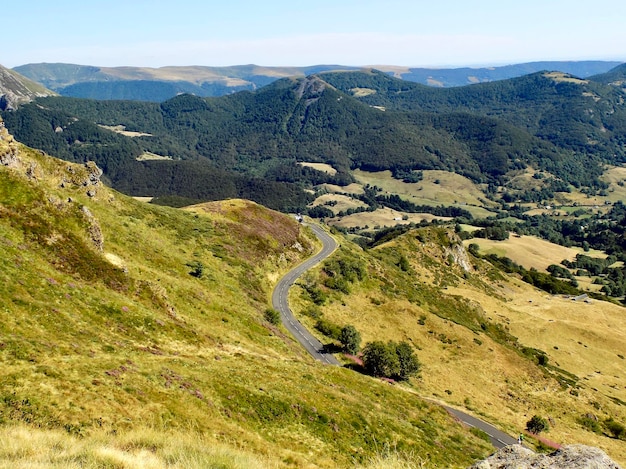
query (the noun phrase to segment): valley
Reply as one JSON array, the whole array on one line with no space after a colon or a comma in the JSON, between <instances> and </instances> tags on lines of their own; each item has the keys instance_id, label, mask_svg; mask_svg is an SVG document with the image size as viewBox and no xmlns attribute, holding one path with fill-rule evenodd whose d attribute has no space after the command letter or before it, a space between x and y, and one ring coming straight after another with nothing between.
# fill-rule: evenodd
<instances>
[{"instance_id":1,"label":"valley","mask_svg":"<svg viewBox=\"0 0 626 469\"><path fill-rule=\"evenodd\" d=\"M220 97L180 95L160 103L44 97L3 112L0 133L0 319L0 441L0 464L16 461L60 468L86 461L93 466L211 467L467 467L495 450L484 432L460 424L438 403L463 411L518 436L533 416L544 417L550 429L541 436L561 445L581 443L598 447L619 463L626 463L625 283L626 170L624 89L612 84L626 70L621 65L606 75L581 77L545 72L457 88L430 88L374 70L329 71L275 80L265 86ZM278 321L285 304L340 366L324 366L313 359ZM330 256L282 285L280 302L271 296L281 277L320 251L317 223L323 224L338 244ZM399 362L395 372L371 372L365 351L381 344ZM402 349L420 362L405 374L400 365ZM344 331L358 334L360 351L348 353ZM540 452L548 448L529 432L526 445Z\"/></svg>"}]
</instances>

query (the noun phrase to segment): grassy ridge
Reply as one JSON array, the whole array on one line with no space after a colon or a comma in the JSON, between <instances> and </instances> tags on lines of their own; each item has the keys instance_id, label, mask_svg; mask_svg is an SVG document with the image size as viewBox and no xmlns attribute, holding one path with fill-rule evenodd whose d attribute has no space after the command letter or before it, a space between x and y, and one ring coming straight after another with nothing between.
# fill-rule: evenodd
<instances>
[{"instance_id":1,"label":"grassy ridge","mask_svg":"<svg viewBox=\"0 0 626 469\"><path fill-rule=\"evenodd\" d=\"M294 341L262 318L274 279L312 252L316 243L308 231L288 217L241 200L202 205L187 211L142 204L98 185L84 185L90 174L89 168L61 162L21 146L19 168L0 168L0 264L0 296L3 305L0 311L0 424L5 435L28 434L19 438L18 448L0 450L2 464L11 464L20 453L30 463L71 444L75 436L85 442L73 456L58 463L124 466L120 458L147 457L173 464L202 466L213 450L200 453L195 439L231 452L262 467L334 467L357 463L367 464L390 447L394 455L421 455L433 464L460 468L489 453L488 445L453 422L445 412L408 393L346 369L324 367L312 362ZM48 451L32 448L43 436ZM191 436L177 443L180 432Z\"/></svg>"}]
</instances>

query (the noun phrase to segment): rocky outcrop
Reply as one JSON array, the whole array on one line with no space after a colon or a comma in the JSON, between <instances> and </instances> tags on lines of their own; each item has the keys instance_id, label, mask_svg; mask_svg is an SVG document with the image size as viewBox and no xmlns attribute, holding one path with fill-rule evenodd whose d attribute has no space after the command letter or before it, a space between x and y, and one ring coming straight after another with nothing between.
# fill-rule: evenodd
<instances>
[{"instance_id":1,"label":"rocky outcrop","mask_svg":"<svg viewBox=\"0 0 626 469\"><path fill-rule=\"evenodd\" d=\"M550 454L538 454L520 445L510 445L500 450L485 460L472 465L469 469L620 469L619 465L613 461L601 449L582 445L572 445L566 446Z\"/></svg>"},{"instance_id":2,"label":"rocky outcrop","mask_svg":"<svg viewBox=\"0 0 626 469\"><path fill-rule=\"evenodd\" d=\"M452 245L446 248L446 254L452 257L454 263L460 266L464 271L469 272L473 271L472 263L471 262L468 253L459 239L454 239Z\"/></svg>"},{"instance_id":3,"label":"rocky outcrop","mask_svg":"<svg viewBox=\"0 0 626 469\"><path fill-rule=\"evenodd\" d=\"M80 186L88 188L86 194L90 197L94 197L97 193L96 189L101 183L101 179L103 172L96 164L95 162L90 161L81 166L73 164L66 167L66 174L62 180L61 187L66 187L70 185Z\"/></svg>"},{"instance_id":4,"label":"rocky outcrop","mask_svg":"<svg viewBox=\"0 0 626 469\"><path fill-rule=\"evenodd\" d=\"M17 142L13 138L8 132L3 123L0 119L0 165L16 168L19 167L18 148Z\"/></svg>"}]
</instances>

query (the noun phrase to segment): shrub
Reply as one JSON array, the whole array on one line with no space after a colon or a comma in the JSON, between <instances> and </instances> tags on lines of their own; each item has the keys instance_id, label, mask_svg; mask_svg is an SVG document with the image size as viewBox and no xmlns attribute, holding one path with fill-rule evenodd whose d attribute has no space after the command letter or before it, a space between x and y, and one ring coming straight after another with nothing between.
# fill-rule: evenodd
<instances>
[{"instance_id":1,"label":"shrub","mask_svg":"<svg viewBox=\"0 0 626 469\"><path fill-rule=\"evenodd\" d=\"M605 425L608 431L609 431L613 438L620 439L626 439L626 427L620 423L610 418L605 421Z\"/></svg>"},{"instance_id":2,"label":"shrub","mask_svg":"<svg viewBox=\"0 0 626 469\"><path fill-rule=\"evenodd\" d=\"M189 263L186 265L192 269L189 273L191 275L197 278L202 278L204 271L204 266L202 262L198 261L193 261Z\"/></svg>"},{"instance_id":3,"label":"shrub","mask_svg":"<svg viewBox=\"0 0 626 469\"><path fill-rule=\"evenodd\" d=\"M360 347L361 340L361 336L354 326L350 325L345 325L341 330L339 339L346 353L355 354L359 351Z\"/></svg>"},{"instance_id":4,"label":"shrub","mask_svg":"<svg viewBox=\"0 0 626 469\"><path fill-rule=\"evenodd\" d=\"M278 325L282 322L281 321L280 313L276 310L272 308L269 308L265 310L264 316L267 321L274 325Z\"/></svg>"},{"instance_id":5,"label":"shrub","mask_svg":"<svg viewBox=\"0 0 626 469\"><path fill-rule=\"evenodd\" d=\"M333 339L340 340L341 334L341 328L336 324L324 318L320 318L315 324L315 328L324 335Z\"/></svg>"},{"instance_id":6,"label":"shrub","mask_svg":"<svg viewBox=\"0 0 626 469\"><path fill-rule=\"evenodd\" d=\"M549 427L547 422L545 418L535 415L526 423L526 429L531 433L536 435L543 431L547 431Z\"/></svg>"}]
</instances>

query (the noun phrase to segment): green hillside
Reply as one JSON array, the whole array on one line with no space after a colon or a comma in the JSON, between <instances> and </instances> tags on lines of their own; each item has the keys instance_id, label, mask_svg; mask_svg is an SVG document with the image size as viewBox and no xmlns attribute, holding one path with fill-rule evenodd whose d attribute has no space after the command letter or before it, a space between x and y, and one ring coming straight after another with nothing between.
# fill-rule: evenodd
<instances>
[{"instance_id":1,"label":"green hillside","mask_svg":"<svg viewBox=\"0 0 626 469\"><path fill-rule=\"evenodd\" d=\"M136 457L144 450L180 466L198 450L193 440L204 440L203 458L222 447L253 460L258 467L343 467L391 452L423 457L446 467L463 467L490 451L485 443L454 422L444 411L404 391L346 369L318 365L282 330L264 320L271 286L278 276L313 252L316 246L309 231L288 217L247 202L234 200L202 206L190 211L144 205L98 184L94 167L64 163L20 146L17 160L0 168L0 242L2 317L0 324L0 431L12 440L18 432L60 431L68 438L106 439L115 451ZM101 453L57 456L57 467L67 467L87 458L87 464L114 464L116 455ZM0 447L1 464L19 457L34 461L18 448ZM37 448L37 455L54 453L54 448Z\"/></svg>"}]
</instances>

